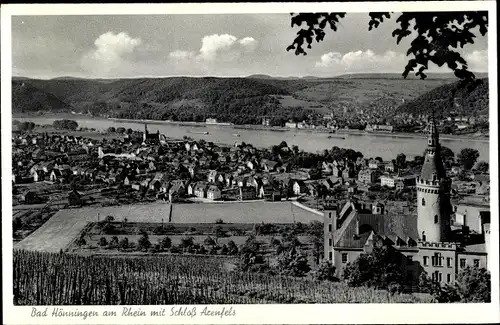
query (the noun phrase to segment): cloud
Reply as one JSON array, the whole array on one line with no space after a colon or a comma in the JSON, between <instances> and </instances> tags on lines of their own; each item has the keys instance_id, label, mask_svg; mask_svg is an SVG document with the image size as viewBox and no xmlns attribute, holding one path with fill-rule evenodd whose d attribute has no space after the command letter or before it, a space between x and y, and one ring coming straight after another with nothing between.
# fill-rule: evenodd
<instances>
[{"instance_id":1,"label":"cloud","mask_svg":"<svg viewBox=\"0 0 500 325\"><path fill-rule=\"evenodd\" d=\"M474 71L480 72L484 72L488 71L488 51L486 50L476 50L472 52L464 55L464 57L468 64L469 70Z\"/></svg>"},{"instance_id":2,"label":"cloud","mask_svg":"<svg viewBox=\"0 0 500 325\"><path fill-rule=\"evenodd\" d=\"M98 73L105 74L130 63L126 61L126 55L132 53L142 43L140 38L132 38L125 32L121 32L117 34L110 32L106 32L98 37L94 42L95 48L84 55L82 59L82 65L88 70Z\"/></svg>"},{"instance_id":3,"label":"cloud","mask_svg":"<svg viewBox=\"0 0 500 325\"><path fill-rule=\"evenodd\" d=\"M196 54L193 52L179 50L175 50L177 51L170 52L169 55L170 58L178 60L182 60L194 58Z\"/></svg>"},{"instance_id":4,"label":"cloud","mask_svg":"<svg viewBox=\"0 0 500 325\"><path fill-rule=\"evenodd\" d=\"M202 70L206 72L217 67L223 63L234 62L240 59L243 54L249 54L255 51L258 46L258 42L252 37L246 37L239 39L231 34L213 34L205 36L201 39L201 47L197 52L181 50L177 50L169 53L169 58L178 65L184 64L185 65L192 69ZM181 65L176 67L182 69Z\"/></svg>"},{"instance_id":5,"label":"cloud","mask_svg":"<svg viewBox=\"0 0 500 325\"><path fill-rule=\"evenodd\" d=\"M239 39L239 44L243 47L249 51L254 51L257 47L258 44L256 40L252 37L246 37L240 40Z\"/></svg>"},{"instance_id":6,"label":"cloud","mask_svg":"<svg viewBox=\"0 0 500 325\"><path fill-rule=\"evenodd\" d=\"M343 55L338 52L330 52L325 54L320 57L320 60L315 63L315 68L328 68L332 70L342 70L346 72L357 72L380 71L385 71L399 69L403 66L405 58L404 54L391 51L387 51L383 54L377 54L369 49L365 51L360 50L348 52Z\"/></svg>"},{"instance_id":7,"label":"cloud","mask_svg":"<svg viewBox=\"0 0 500 325\"><path fill-rule=\"evenodd\" d=\"M202 45L199 51L200 52L199 56L203 59L211 61L215 59L218 52L222 52L230 50L235 43L236 43L237 39L236 37L228 34L218 35L217 33L212 35L206 36L202 38Z\"/></svg>"}]
</instances>

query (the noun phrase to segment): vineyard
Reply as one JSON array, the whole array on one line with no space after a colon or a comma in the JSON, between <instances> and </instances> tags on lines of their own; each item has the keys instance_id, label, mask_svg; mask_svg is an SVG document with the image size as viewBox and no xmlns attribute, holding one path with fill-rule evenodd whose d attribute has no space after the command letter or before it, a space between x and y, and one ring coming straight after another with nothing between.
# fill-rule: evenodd
<instances>
[{"instance_id":1,"label":"vineyard","mask_svg":"<svg viewBox=\"0 0 500 325\"><path fill-rule=\"evenodd\" d=\"M279 303L406 303L425 302L412 295L400 294L392 295L385 291L379 291L367 288L350 288L342 283L320 282L315 280L233 271L227 270L224 259L220 259L188 256L136 257L107 257L91 256L87 257L61 253L31 252L15 249L13 256L14 305L157 305L180 304L256 304Z\"/></svg>"}]
</instances>

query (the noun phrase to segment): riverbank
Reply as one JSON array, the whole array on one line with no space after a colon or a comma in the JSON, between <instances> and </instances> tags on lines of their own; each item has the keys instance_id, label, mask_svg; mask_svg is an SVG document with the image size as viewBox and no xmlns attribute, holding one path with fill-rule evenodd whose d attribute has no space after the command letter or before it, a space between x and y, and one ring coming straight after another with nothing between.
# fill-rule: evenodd
<instances>
[{"instance_id":1,"label":"riverbank","mask_svg":"<svg viewBox=\"0 0 500 325\"><path fill-rule=\"evenodd\" d=\"M138 120L134 119L110 118L100 117L78 114L57 113L50 118L73 119L100 120L109 120L118 123L132 123L158 125L171 125L195 127L209 127L214 126L235 129L258 131L287 132L286 131L309 133L326 133L324 134L336 133L350 135L362 135L381 137L414 138L426 138L426 135L422 133L384 132L368 132L363 130L347 129L341 129L333 130L324 128L310 129L291 128L257 125L237 125L224 123L216 124L201 122L192 122L164 120L158 120L142 119ZM482 135L469 134L463 135L458 135L442 134L439 139L446 140L463 140L483 142L489 142L489 137ZM36 118L43 118L48 116L45 114L28 114L16 113L11 119L21 118L26 119L31 117Z\"/></svg>"}]
</instances>

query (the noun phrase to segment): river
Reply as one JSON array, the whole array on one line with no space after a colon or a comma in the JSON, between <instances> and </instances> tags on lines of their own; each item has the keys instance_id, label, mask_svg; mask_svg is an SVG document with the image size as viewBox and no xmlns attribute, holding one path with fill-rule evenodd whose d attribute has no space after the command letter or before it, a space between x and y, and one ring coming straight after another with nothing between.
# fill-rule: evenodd
<instances>
[{"instance_id":1,"label":"river","mask_svg":"<svg viewBox=\"0 0 500 325\"><path fill-rule=\"evenodd\" d=\"M351 148L362 153L366 157L380 157L386 160L394 159L398 153L404 153L409 159L422 154L426 146L426 139L420 136L415 137L384 134L375 134L371 133L361 134L334 134L331 139L327 133L316 133L300 130L274 131L265 130L237 129L229 126L209 125L183 125L162 123L148 124L148 132L159 132L171 138L180 138L187 136L197 139L203 139L216 143L233 144L237 142L246 142L258 147L268 147L278 144L282 141L286 141L289 146L295 145L307 152L317 152L337 146L343 148ZM98 130L106 130L109 126L130 128L137 130L144 130L144 122L121 121L109 119L72 116L69 118L76 121L80 127L94 128ZM441 140L442 145L449 147L456 155L462 148L470 148L477 149L480 154L479 160L489 161L489 140L467 139L462 138L458 139L445 138ZM32 117L12 118L22 121L31 121L37 124L52 124L54 120L62 118L57 116L51 117Z\"/></svg>"}]
</instances>

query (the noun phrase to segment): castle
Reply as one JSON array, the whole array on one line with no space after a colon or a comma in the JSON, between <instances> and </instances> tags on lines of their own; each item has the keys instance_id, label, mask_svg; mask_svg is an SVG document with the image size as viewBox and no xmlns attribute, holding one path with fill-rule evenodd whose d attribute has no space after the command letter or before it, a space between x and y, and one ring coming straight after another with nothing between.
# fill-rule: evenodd
<instances>
[{"instance_id":1,"label":"castle","mask_svg":"<svg viewBox=\"0 0 500 325\"><path fill-rule=\"evenodd\" d=\"M393 247L401 254L400 264L404 270L406 283L411 288L416 287L421 273L426 272L432 279L442 283L450 283L455 281L456 276L466 265L488 268L488 246L484 243L489 243L489 219L478 220L481 229L475 237L469 236L467 227L452 227L451 217L453 210L450 198L451 180L447 176L441 157L438 130L433 116L428 121L427 147L421 172L417 179L417 214L389 213L382 203L363 202L359 200L351 199L343 203L327 199L324 205L324 257L333 263L336 269L336 275L341 278L345 266L363 253L370 253L375 246L389 245Z\"/></svg>"}]
</instances>

